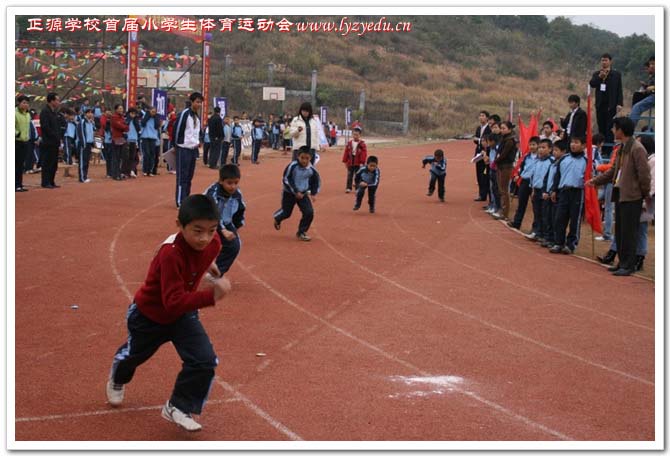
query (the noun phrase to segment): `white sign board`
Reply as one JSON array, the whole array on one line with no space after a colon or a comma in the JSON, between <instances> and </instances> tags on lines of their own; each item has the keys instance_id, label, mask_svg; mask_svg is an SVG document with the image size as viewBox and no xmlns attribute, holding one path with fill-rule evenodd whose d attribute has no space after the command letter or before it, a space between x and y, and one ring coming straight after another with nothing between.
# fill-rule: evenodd
<instances>
[{"instance_id":1,"label":"white sign board","mask_svg":"<svg viewBox=\"0 0 670 456\"><path fill-rule=\"evenodd\" d=\"M270 100L285 101L285 87L263 87L263 100Z\"/></svg>"}]
</instances>

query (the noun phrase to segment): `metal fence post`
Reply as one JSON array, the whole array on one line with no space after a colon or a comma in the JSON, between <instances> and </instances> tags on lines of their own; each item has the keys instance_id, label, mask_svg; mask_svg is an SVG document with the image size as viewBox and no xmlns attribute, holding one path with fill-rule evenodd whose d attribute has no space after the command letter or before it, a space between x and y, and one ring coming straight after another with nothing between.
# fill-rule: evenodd
<instances>
[{"instance_id":1,"label":"metal fence post","mask_svg":"<svg viewBox=\"0 0 670 456\"><path fill-rule=\"evenodd\" d=\"M403 135L407 135L408 134L409 122L409 100L405 99L403 103L403 116L402 131Z\"/></svg>"}]
</instances>

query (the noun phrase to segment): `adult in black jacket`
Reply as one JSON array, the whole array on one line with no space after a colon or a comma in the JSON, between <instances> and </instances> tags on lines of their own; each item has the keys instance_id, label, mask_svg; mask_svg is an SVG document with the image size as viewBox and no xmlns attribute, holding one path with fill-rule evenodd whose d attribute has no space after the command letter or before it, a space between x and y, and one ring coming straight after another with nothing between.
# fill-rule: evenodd
<instances>
[{"instance_id":1,"label":"adult in black jacket","mask_svg":"<svg viewBox=\"0 0 670 456\"><path fill-rule=\"evenodd\" d=\"M60 103L60 97L55 93L52 92L47 95L47 104L40 114L40 125L42 133L42 141L40 147L42 165L41 178L41 186L45 188L56 188L60 186L55 184L55 176L57 171L58 153L62 138L62 132L60 116L58 110Z\"/></svg>"},{"instance_id":2,"label":"adult in black jacket","mask_svg":"<svg viewBox=\"0 0 670 456\"><path fill-rule=\"evenodd\" d=\"M581 138L586 138L587 114L580 106L580 97L574 93L568 97L568 103L570 107L570 111L565 118L561 117L561 127L565 132L565 136L563 139L569 143L570 139L574 137Z\"/></svg>"},{"instance_id":3,"label":"adult in black jacket","mask_svg":"<svg viewBox=\"0 0 670 456\"><path fill-rule=\"evenodd\" d=\"M214 169L218 168L218 164L221 152L221 146L224 134L223 121L220 113L221 109L218 106L214 108L214 114L208 119L208 126L210 142L210 148L208 164L210 168Z\"/></svg>"},{"instance_id":4,"label":"adult in black jacket","mask_svg":"<svg viewBox=\"0 0 670 456\"><path fill-rule=\"evenodd\" d=\"M510 198L509 187L513 169L513 165L517 150L517 146L514 134L514 129L515 125L508 121L500 124L500 130L502 137L499 153L496 155L495 162L497 169L498 184L501 200L501 211L493 217L500 218L508 219L510 210Z\"/></svg>"},{"instance_id":5,"label":"adult in black jacket","mask_svg":"<svg viewBox=\"0 0 670 456\"><path fill-rule=\"evenodd\" d=\"M611 68L612 58L610 54L605 53L601 57L601 69L593 74L589 84L595 91L595 105L599 133L604 134L606 143L613 143L613 134L611 130L613 124L613 120L617 113L623 106L623 94L621 73ZM608 152L612 148L608 146L602 150Z\"/></svg>"},{"instance_id":6,"label":"adult in black jacket","mask_svg":"<svg viewBox=\"0 0 670 456\"><path fill-rule=\"evenodd\" d=\"M476 175L479 195L474 201L485 201L489 192L489 180L486 174L486 165L482 159L475 162L476 168ZM481 144L481 139L484 134L489 134L491 131L488 122L489 114L486 110L479 113L479 120L480 124L477 128L475 134L474 142L476 146L474 155L475 156L485 150L486 146Z\"/></svg>"}]
</instances>

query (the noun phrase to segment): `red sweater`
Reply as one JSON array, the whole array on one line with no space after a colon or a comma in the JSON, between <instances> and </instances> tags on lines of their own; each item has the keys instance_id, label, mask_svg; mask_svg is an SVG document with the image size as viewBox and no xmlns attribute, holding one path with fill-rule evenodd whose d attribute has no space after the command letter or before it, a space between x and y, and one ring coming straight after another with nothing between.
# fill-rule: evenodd
<instances>
[{"instance_id":1,"label":"red sweater","mask_svg":"<svg viewBox=\"0 0 670 456\"><path fill-rule=\"evenodd\" d=\"M196 291L202 277L219 253L221 246L220 237L215 235L209 245L202 251L198 251L189 246L182 234L178 233L169 237L161 246L151 263L144 283L135 295L134 300L142 314L158 324L168 324L172 323L188 312L215 304L213 290Z\"/></svg>"},{"instance_id":2,"label":"red sweater","mask_svg":"<svg viewBox=\"0 0 670 456\"><path fill-rule=\"evenodd\" d=\"M359 141L357 149L354 155L352 144L353 140L350 140L347 144L344 151L342 162L347 164L348 167L358 167L366 164L367 154L367 148L365 142L361 139ZM354 159L352 161L352 154Z\"/></svg>"},{"instance_id":3,"label":"red sweater","mask_svg":"<svg viewBox=\"0 0 670 456\"><path fill-rule=\"evenodd\" d=\"M123 139L123 134L129 131L129 126L125 123L125 119L121 114L115 113L111 119L111 133L112 139Z\"/></svg>"}]
</instances>

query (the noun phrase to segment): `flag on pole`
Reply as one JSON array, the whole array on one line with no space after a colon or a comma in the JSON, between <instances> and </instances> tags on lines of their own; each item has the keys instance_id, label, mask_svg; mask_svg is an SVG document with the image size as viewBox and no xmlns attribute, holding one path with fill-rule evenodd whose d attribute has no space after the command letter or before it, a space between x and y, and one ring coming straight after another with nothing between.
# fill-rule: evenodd
<instances>
[{"instance_id":1,"label":"flag on pole","mask_svg":"<svg viewBox=\"0 0 670 456\"><path fill-rule=\"evenodd\" d=\"M530 150L529 147L529 141L531 137L538 136L538 121L541 110L539 115L532 114L528 126L524 124L520 114L518 118L519 138L519 148L521 151L521 155L514 168L512 176L512 180L519 186L521 182L520 173L520 167Z\"/></svg>"},{"instance_id":2,"label":"flag on pole","mask_svg":"<svg viewBox=\"0 0 670 456\"><path fill-rule=\"evenodd\" d=\"M599 202L598 203L597 191L595 187L584 185L585 211L585 216L587 223L591 226L593 231L598 233L602 233L602 226ZM589 181L592 177L593 165L593 152L592 129L591 108L590 85L587 92L587 118L586 145L587 163L584 178L585 182Z\"/></svg>"},{"instance_id":3,"label":"flag on pole","mask_svg":"<svg viewBox=\"0 0 670 456\"><path fill-rule=\"evenodd\" d=\"M510 100L510 104L509 111L508 119L511 123L513 119L513 100Z\"/></svg>"}]
</instances>

